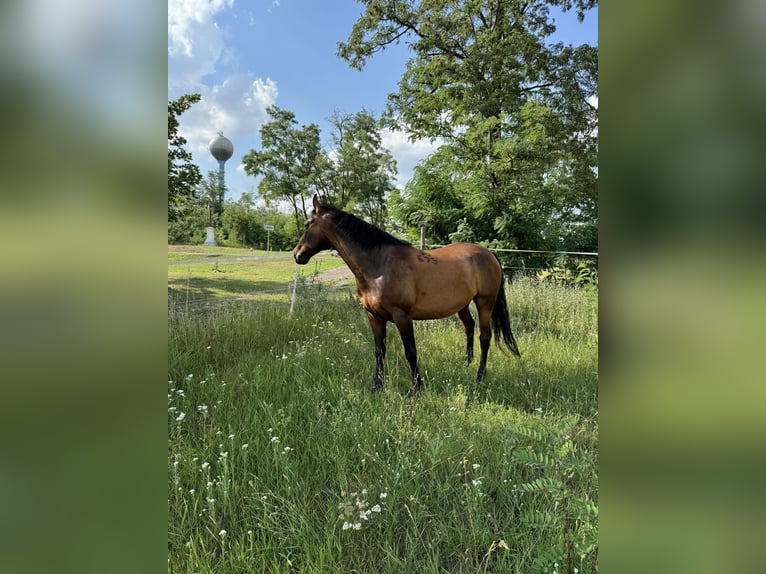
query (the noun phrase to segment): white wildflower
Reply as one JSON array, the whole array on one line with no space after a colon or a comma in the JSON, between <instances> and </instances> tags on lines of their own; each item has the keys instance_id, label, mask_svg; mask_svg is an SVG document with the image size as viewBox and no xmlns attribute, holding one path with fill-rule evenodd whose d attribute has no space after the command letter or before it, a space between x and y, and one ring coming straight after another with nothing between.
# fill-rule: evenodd
<instances>
[{"instance_id":1,"label":"white wildflower","mask_svg":"<svg viewBox=\"0 0 766 574\"><path fill-rule=\"evenodd\" d=\"M385 499L388 495L388 493L387 492L383 492L379 494L380 499Z\"/></svg>"},{"instance_id":2,"label":"white wildflower","mask_svg":"<svg viewBox=\"0 0 766 574\"><path fill-rule=\"evenodd\" d=\"M381 508L380 505L376 504L370 509L372 513L373 512L379 513L381 512Z\"/></svg>"},{"instance_id":3,"label":"white wildflower","mask_svg":"<svg viewBox=\"0 0 766 574\"><path fill-rule=\"evenodd\" d=\"M474 464L473 463L472 468L475 470L479 468L480 468L480 464Z\"/></svg>"},{"instance_id":4,"label":"white wildflower","mask_svg":"<svg viewBox=\"0 0 766 574\"><path fill-rule=\"evenodd\" d=\"M274 436L271 437L271 442L274 443L279 443L280 439L278 438L280 437Z\"/></svg>"},{"instance_id":5,"label":"white wildflower","mask_svg":"<svg viewBox=\"0 0 766 574\"><path fill-rule=\"evenodd\" d=\"M478 486L482 484L481 480L479 479L473 479L472 482L473 486Z\"/></svg>"},{"instance_id":6,"label":"white wildflower","mask_svg":"<svg viewBox=\"0 0 766 574\"><path fill-rule=\"evenodd\" d=\"M226 536L227 532L225 529L223 529L219 532L219 536L222 538Z\"/></svg>"},{"instance_id":7,"label":"white wildflower","mask_svg":"<svg viewBox=\"0 0 766 574\"><path fill-rule=\"evenodd\" d=\"M176 418L175 420L179 422L183 421L185 419L186 415L184 412L180 412L180 414Z\"/></svg>"},{"instance_id":8,"label":"white wildflower","mask_svg":"<svg viewBox=\"0 0 766 574\"><path fill-rule=\"evenodd\" d=\"M229 434L228 437L230 440L235 438L235 434Z\"/></svg>"},{"instance_id":9,"label":"white wildflower","mask_svg":"<svg viewBox=\"0 0 766 574\"><path fill-rule=\"evenodd\" d=\"M243 443L241 447L244 451L245 450L247 449L249 445L248 443L244 443L244 445Z\"/></svg>"},{"instance_id":10,"label":"white wildflower","mask_svg":"<svg viewBox=\"0 0 766 574\"><path fill-rule=\"evenodd\" d=\"M203 470L207 469L210 466L208 462L203 462L201 466L202 470Z\"/></svg>"}]
</instances>

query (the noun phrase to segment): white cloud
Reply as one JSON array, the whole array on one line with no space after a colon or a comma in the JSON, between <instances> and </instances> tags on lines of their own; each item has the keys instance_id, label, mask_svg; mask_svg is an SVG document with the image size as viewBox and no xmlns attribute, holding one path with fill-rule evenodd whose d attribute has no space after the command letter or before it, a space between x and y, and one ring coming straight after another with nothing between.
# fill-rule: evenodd
<instances>
[{"instance_id":1,"label":"white cloud","mask_svg":"<svg viewBox=\"0 0 766 574\"><path fill-rule=\"evenodd\" d=\"M398 188L403 189L405 184L411 179L415 166L434 152L444 143L440 137L433 141L427 139L409 140L407 132L403 131L394 131L384 128L381 132L382 145L390 151L397 163L398 174L396 184Z\"/></svg>"},{"instance_id":2,"label":"white cloud","mask_svg":"<svg viewBox=\"0 0 766 574\"><path fill-rule=\"evenodd\" d=\"M181 52L188 56L193 56L195 46L204 42L197 42L199 27L216 27L212 17L224 8L231 8L234 0L168 0L168 35L169 43L168 54L173 55Z\"/></svg>"},{"instance_id":3,"label":"white cloud","mask_svg":"<svg viewBox=\"0 0 766 574\"><path fill-rule=\"evenodd\" d=\"M202 77L215 71L215 64L220 58L224 48L223 35L213 17L224 8L231 8L234 0L168 0L168 56L169 90L174 91L187 91L198 83Z\"/></svg>"}]
</instances>

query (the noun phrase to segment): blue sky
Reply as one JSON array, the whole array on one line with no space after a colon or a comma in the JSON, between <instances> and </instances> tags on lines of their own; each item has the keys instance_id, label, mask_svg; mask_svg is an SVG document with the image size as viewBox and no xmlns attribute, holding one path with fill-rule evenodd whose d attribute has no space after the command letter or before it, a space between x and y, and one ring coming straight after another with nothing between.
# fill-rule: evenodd
<instances>
[{"instance_id":1,"label":"blue sky","mask_svg":"<svg viewBox=\"0 0 766 574\"><path fill-rule=\"evenodd\" d=\"M227 199L237 199L243 191L257 192L257 179L243 173L240 160L249 150L260 147L259 129L267 118L265 110L271 103L295 113L298 124L318 123L325 149L330 149L331 126L327 120L335 110L345 113L354 113L364 108L378 115L383 111L389 93L395 91L409 55L405 43L392 47L370 59L362 72L351 68L335 54L338 42L346 40L363 7L353 0L168 0L168 99L174 99L183 94L199 92L203 99L181 117L180 133L189 140L187 146L204 175L218 166L206 148L219 129L234 143L234 156L226 163ZM406 134L385 130L382 135L384 143L397 160L399 170L398 185L403 185L411 175L413 167L435 149L435 144L428 141L409 142ZM597 44L597 12L593 9L580 24L573 12L553 15L558 29L552 40L575 44Z\"/></svg>"}]
</instances>

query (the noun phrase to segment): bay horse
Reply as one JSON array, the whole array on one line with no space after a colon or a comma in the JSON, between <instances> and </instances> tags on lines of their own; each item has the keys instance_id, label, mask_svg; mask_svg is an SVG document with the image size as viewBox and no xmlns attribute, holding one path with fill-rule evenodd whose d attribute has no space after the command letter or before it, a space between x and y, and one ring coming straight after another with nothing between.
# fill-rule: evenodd
<instances>
[{"instance_id":1,"label":"bay horse","mask_svg":"<svg viewBox=\"0 0 766 574\"><path fill-rule=\"evenodd\" d=\"M422 386L422 378L418 367L413 320L441 319L456 314L463 325L467 339L466 360L469 365L473 358L474 320L469 309L470 302L474 302L478 313L481 355L477 377L477 383L485 377L487 356L493 329L498 347L503 343L514 355L521 356L511 329L505 293L502 268L496 256L484 247L469 243L457 243L424 252L351 214L319 201L316 194L313 198L313 211L293 252L297 264L306 264L312 256L323 250L334 249L354 274L360 303L365 310L374 335L376 366L373 391L383 388L387 322L393 322L398 329L412 374L412 390L419 391Z\"/></svg>"}]
</instances>

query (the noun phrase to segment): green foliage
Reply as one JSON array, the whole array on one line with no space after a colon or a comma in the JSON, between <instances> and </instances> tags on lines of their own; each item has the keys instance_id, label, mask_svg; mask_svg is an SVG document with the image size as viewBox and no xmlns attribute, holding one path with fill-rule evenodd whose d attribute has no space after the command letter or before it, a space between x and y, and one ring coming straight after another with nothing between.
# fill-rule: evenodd
<instances>
[{"instance_id":1,"label":"green foliage","mask_svg":"<svg viewBox=\"0 0 766 574\"><path fill-rule=\"evenodd\" d=\"M179 218L180 211L184 203L194 197L194 188L201 181L202 177L199 168L192 161L191 153L183 148L187 140L178 134L179 116L201 99L200 94L189 94L168 102L168 221L172 222Z\"/></svg>"},{"instance_id":2,"label":"green foliage","mask_svg":"<svg viewBox=\"0 0 766 574\"><path fill-rule=\"evenodd\" d=\"M260 130L263 151L251 150L243 157L244 171L249 175L263 175L258 188L262 197L268 202L288 201L292 206L297 228L308 216L311 195L324 190L327 178L327 159L320 145L320 131L316 123L298 128L294 113L272 105L267 110L271 120L263 125Z\"/></svg>"},{"instance_id":3,"label":"green foliage","mask_svg":"<svg viewBox=\"0 0 766 574\"><path fill-rule=\"evenodd\" d=\"M426 227L429 244L445 244L451 241L450 234L455 231L456 222L468 215L460 197L466 184L464 178L457 177L452 174L453 157L449 148L443 147L415 168L412 179L407 183L404 193L393 190L389 200L390 211L392 218L401 223L409 230L412 237L417 236L421 226Z\"/></svg>"},{"instance_id":4,"label":"green foliage","mask_svg":"<svg viewBox=\"0 0 766 574\"><path fill-rule=\"evenodd\" d=\"M579 259L562 255L555 258L552 264L548 267L537 272L536 277L541 281L550 281L568 285L576 285L582 287L589 292L597 292L598 288L598 260L591 257L584 259Z\"/></svg>"},{"instance_id":5,"label":"green foliage","mask_svg":"<svg viewBox=\"0 0 766 574\"><path fill-rule=\"evenodd\" d=\"M396 163L388 150L383 148L379 127L375 117L364 109L353 115L345 115L335 112L330 120L336 130L333 136L333 142L336 146L335 157L332 167L332 185L327 193L327 198L339 208L353 212L380 227L385 226L386 216L386 198L389 192L394 189L392 181L396 174Z\"/></svg>"},{"instance_id":6,"label":"green foliage","mask_svg":"<svg viewBox=\"0 0 766 574\"><path fill-rule=\"evenodd\" d=\"M174 207L174 218L168 222L168 242L172 244L202 244L206 238L206 226L214 227L217 241L223 240L221 223L224 205L223 200L226 189L225 185L221 185L217 171L210 171L205 180L201 180L195 187L193 195L184 202Z\"/></svg>"},{"instance_id":7,"label":"green foliage","mask_svg":"<svg viewBox=\"0 0 766 574\"><path fill-rule=\"evenodd\" d=\"M448 149L437 162L425 167L431 177L440 172L433 184L413 180L397 213L405 226L436 218L433 234L442 243L446 225L454 231L461 222L460 238L473 237L481 241L503 241L507 248L593 250L597 221L596 194L596 109L586 101L597 92L597 49L591 46L550 45L545 41L555 29L548 12L552 4L566 10L577 8L579 15L596 4L595 0L569 1L501 2L448 0L437 2L364 0L365 11L354 25L347 42L338 44L338 55L360 70L371 56L392 43L407 40L412 54L396 93L390 94L383 121L395 129L404 128L415 137L443 138ZM439 185L449 199L450 211L442 215L424 214L423 208Z\"/></svg>"},{"instance_id":8,"label":"green foliage","mask_svg":"<svg viewBox=\"0 0 766 574\"><path fill-rule=\"evenodd\" d=\"M197 201L189 201L177 210L174 220L168 222L168 243L173 244L200 245L206 240L206 232L205 228L209 225L209 211L207 206Z\"/></svg>"},{"instance_id":9,"label":"green foliage","mask_svg":"<svg viewBox=\"0 0 766 574\"><path fill-rule=\"evenodd\" d=\"M225 183L221 181L219 171L209 171L206 179L198 185L196 196L197 202L203 205L208 210L208 226L216 227L220 227L223 211L224 199L227 189Z\"/></svg>"},{"instance_id":10,"label":"green foliage","mask_svg":"<svg viewBox=\"0 0 766 574\"><path fill-rule=\"evenodd\" d=\"M516 490L526 496L526 507L521 516L521 522L533 529L551 529L559 533L558 538L552 540L549 546L538 549L531 571L537 573L560 572L579 572L588 573L597 571L598 554L596 543L598 510L596 504L595 459L584 455L585 451L575 438L582 432L579 417L564 417L551 426L519 426L514 431L526 440L519 443L520 449L513 451L512 458L532 473L532 478L515 486ZM574 487L584 477L593 477L594 483L583 495Z\"/></svg>"},{"instance_id":11,"label":"green foliage","mask_svg":"<svg viewBox=\"0 0 766 574\"><path fill-rule=\"evenodd\" d=\"M234 246L251 247L266 250L268 245L273 250L286 250L292 248L298 236L294 218L273 208L256 208L251 194L243 193L237 202L225 202L222 219L222 228L227 244ZM274 231L267 234L264 228L266 224L274 226Z\"/></svg>"},{"instance_id":12,"label":"green foliage","mask_svg":"<svg viewBox=\"0 0 766 574\"><path fill-rule=\"evenodd\" d=\"M267 203L284 200L291 204L297 229L301 228L311 208L311 198L316 192L341 209L349 210L379 226L386 224L386 197L393 188L392 181L396 174L396 164L389 151L382 147L379 125L373 115L364 110L352 115L334 113L330 121L336 129L333 135L333 158L320 147L320 129L314 124L297 128L297 120L292 112L272 106L267 110L272 119L261 128L262 151L252 150L243 157L246 174L264 176L259 185L259 190Z\"/></svg>"}]
</instances>

